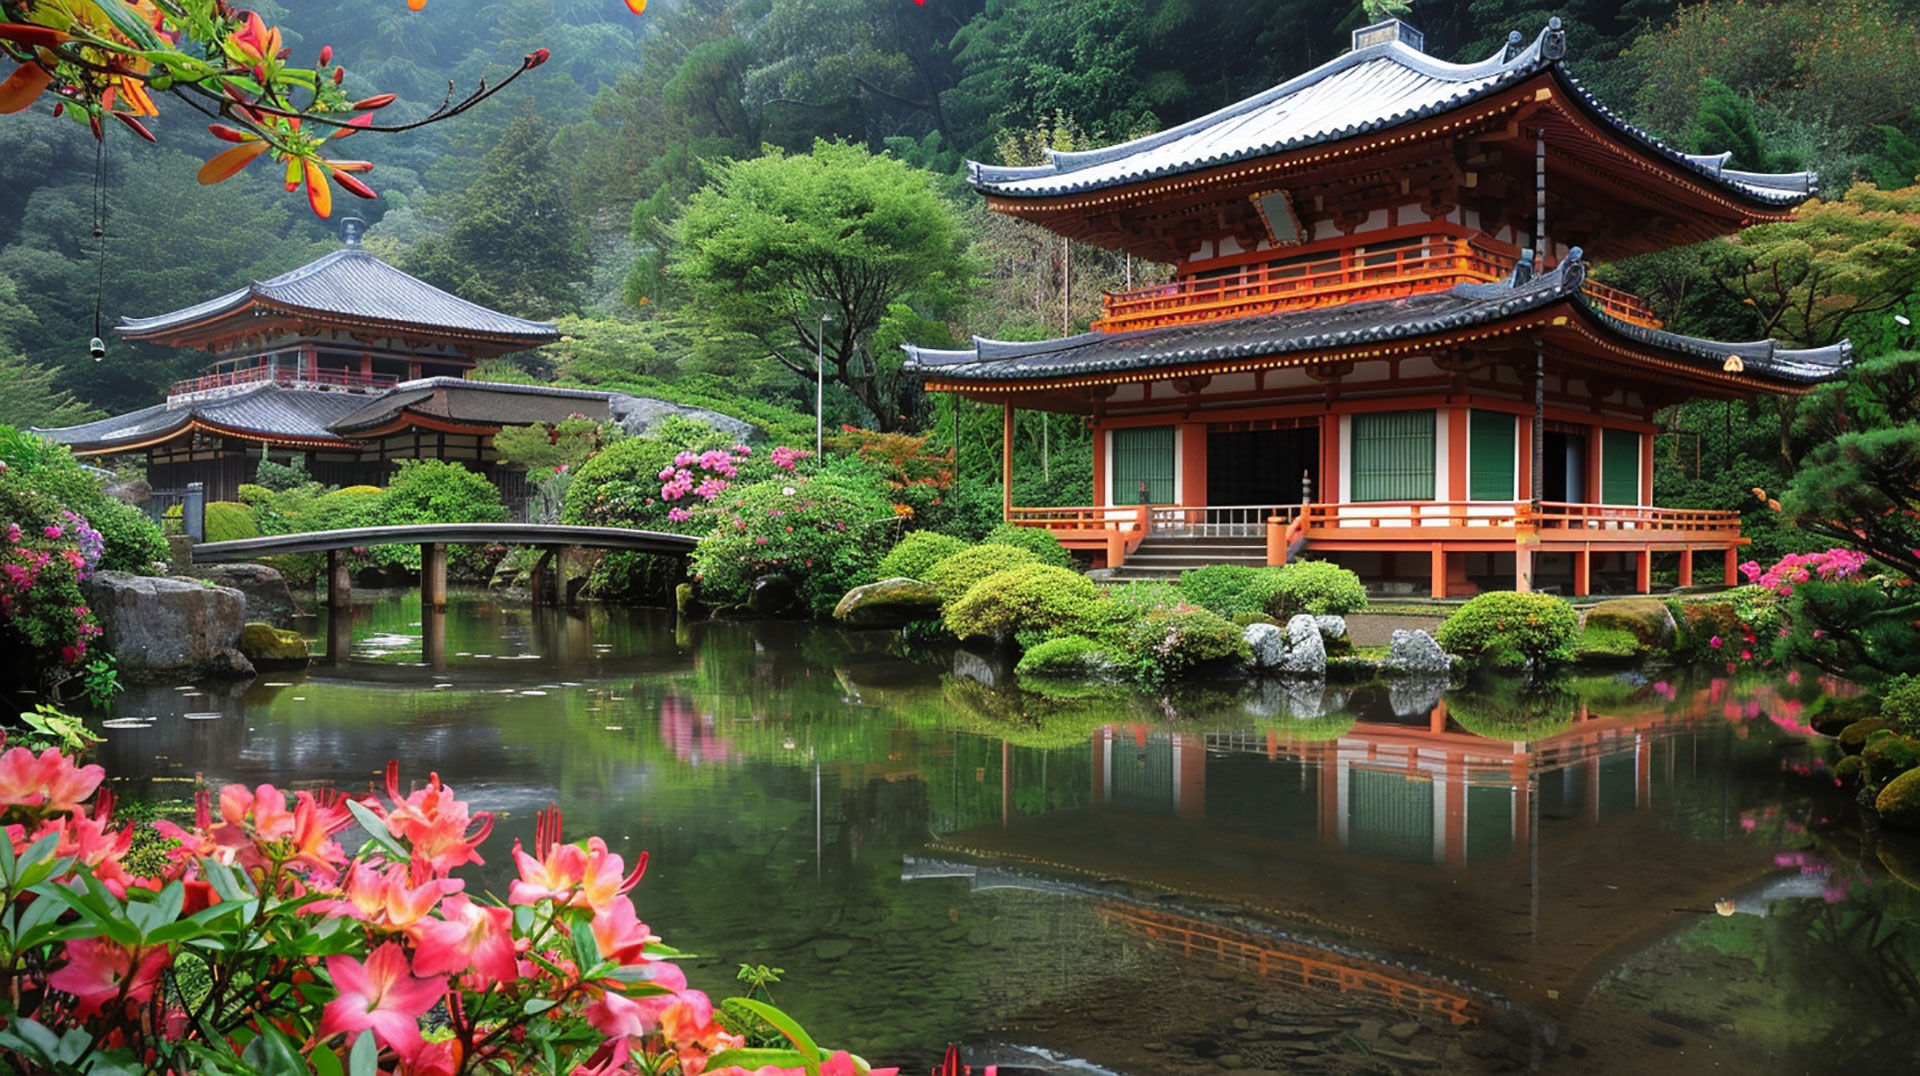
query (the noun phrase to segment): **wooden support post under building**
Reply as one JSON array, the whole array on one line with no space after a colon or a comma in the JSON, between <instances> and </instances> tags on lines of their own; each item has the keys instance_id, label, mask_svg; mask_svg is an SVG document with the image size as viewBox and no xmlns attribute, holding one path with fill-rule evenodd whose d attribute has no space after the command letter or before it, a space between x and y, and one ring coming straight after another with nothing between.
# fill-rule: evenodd
<instances>
[{"instance_id":1,"label":"wooden support post under building","mask_svg":"<svg viewBox=\"0 0 1920 1076\"><path fill-rule=\"evenodd\" d=\"M1643 549L1633 554L1635 565L1635 580L1636 593L1643 594L1651 594L1651 570L1652 554L1650 550Z\"/></svg>"},{"instance_id":2,"label":"wooden support post under building","mask_svg":"<svg viewBox=\"0 0 1920 1076\"><path fill-rule=\"evenodd\" d=\"M1592 555L1589 550L1582 549L1573 553L1573 572L1572 595L1577 596L1585 596L1591 594L1591 565Z\"/></svg>"},{"instance_id":3,"label":"wooden support post under building","mask_svg":"<svg viewBox=\"0 0 1920 1076\"><path fill-rule=\"evenodd\" d=\"M1003 409L1002 480L1003 484L1003 520L1010 520L1013 502L1012 485L1013 475L1012 454L1014 435L1014 410L1010 402L1004 402Z\"/></svg>"},{"instance_id":4,"label":"wooden support post under building","mask_svg":"<svg viewBox=\"0 0 1920 1076\"><path fill-rule=\"evenodd\" d=\"M423 543L421 547L421 568L420 581L423 612L444 609L447 603L446 546L440 543Z\"/></svg>"},{"instance_id":5,"label":"wooden support post under building","mask_svg":"<svg viewBox=\"0 0 1920 1076\"><path fill-rule=\"evenodd\" d=\"M1693 551L1690 547L1679 552L1678 573L1678 586L1684 588L1692 586L1693 580Z\"/></svg>"},{"instance_id":6,"label":"wooden support post under building","mask_svg":"<svg viewBox=\"0 0 1920 1076\"><path fill-rule=\"evenodd\" d=\"M345 550L328 550L327 555L327 574L328 584L327 601L329 610L341 610L349 608L351 604L351 579Z\"/></svg>"},{"instance_id":7,"label":"wooden support post under building","mask_svg":"<svg viewBox=\"0 0 1920 1076\"><path fill-rule=\"evenodd\" d=\"M1724 575L1724 585L1728 587L1737 586L1739 581L1739 573L1738 569L1740 546L1728 546L1725 552Z\"/></svg>"},{"instance_id":8,"label":"wooden support post under building","mask_svg":"<svg viewBox=\"0 0 1920 1076\"><path fill-rule=\"evenodd\" d=\"M1515 591L1521 593L1530 593L1534 588L1534 543L1530 541L1516 542L1515 555Z\"/></svg>"},{"instance_id":9,"label":"wooden support post under building","mask_svg":"<svg viewBox=\"0 0 1920 1076\"><path fill-rule=\"evenodd\" d=\"M1431 573L1430 596L1436 599L1447 598L1447 557L1442 545L1435 543L1431 550Z\"/></svg>"}]
</instances>

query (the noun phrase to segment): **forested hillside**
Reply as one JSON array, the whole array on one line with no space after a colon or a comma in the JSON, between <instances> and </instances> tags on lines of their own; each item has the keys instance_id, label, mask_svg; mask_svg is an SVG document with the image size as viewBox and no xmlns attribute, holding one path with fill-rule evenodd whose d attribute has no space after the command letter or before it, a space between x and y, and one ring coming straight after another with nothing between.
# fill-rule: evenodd
<instances>
[{"instance_id":1,"label":"forested hillside","mask_svg":"<svg viewBox=\"0 0 1920 1076\"><path fill-rule=\"evenodd\" d=\"M981 334L1028 339L1086 327L1102 292L1165 271L988 215L963 182L964 161L1031 162L1045 149L1101 145L1200 115L1336 56L1366 16L1356 0L657 0L638 18L614 0L436 0L417 13L399 0L338 0L313 6L263 5L301 55L330 43L348 66L348 86L399 93L393 113L420 116L457 85L506 74L537 47L554 58L473 113L408 135L362 139L380 200L335 204L372 222L367 246L426 279L517 314L560 319L569 339L493 374L637 387L709 403L731 400L810 411L815 348L829 365L828 421L925 430L945 412L897 375L897 343ZM156 146L111 132L102 161L83 127L17 116L0 121L0 377L45 389L0 397L0 421L42 423L145 405L200 358L116 342L98 365L85 352L96 321L157 314L299 265L336 245L335 230L262 174L202 188L193 173L218 147L187 109L162 110ZM1518 32L1530 40L1553 14L1566 20L1574 70L1627 117L1689 150L1733 150L1742 168L1817 168L1835 200L1859 182L1909 188L1920 169L1913 104L1920 87L1920 0L1417 0L1409 14L1436 56L1478 60ZM1675 252L1612 270L1680 331L1822 343L1849 332L1869 348L1893 343L1890 317L1914 286L1903 259L1802 233ZM755 230L741 193L756 182L797 200L781 213L833 257L860 243L907 252L889 278L856 305L799 275L739 287L743 264L717 251L755 249L757 278L775 275L783 237ZM1674 418L1698 433L1687 455L1750 456L1759 477L1790 464L1787 412L1738 424L1714 415ZM1771 243L1797 243L1844 264L1850 299L1813 324L1790 316L1830 272L1772 286L1754 279L1752 257ZM1064 420L1022 430L1023 473L1065 499L1086 483L1085 437ZM1920 191L1830 210L1830 227L1882 233L1920 204ZM962 470L991 475L997 418L963 428ZM106 200L105 258L96 258L92 234L97 166ZM1688 464L1661 488L1697 494ZM817 171L826 152L859 181ZM843 310L817 341L824 307ZM1721 467L1726 480L1746 482L1748 469Z\"/></svg>"}]
</instances>

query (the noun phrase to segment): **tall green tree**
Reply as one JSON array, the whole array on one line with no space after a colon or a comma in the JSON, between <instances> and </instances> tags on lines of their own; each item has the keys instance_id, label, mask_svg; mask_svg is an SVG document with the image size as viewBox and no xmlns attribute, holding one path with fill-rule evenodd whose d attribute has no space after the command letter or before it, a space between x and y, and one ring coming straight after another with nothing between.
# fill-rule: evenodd
<instances>
[{"instance_id":1,"label":"tall green tree","mask_svg":"<svg viewBox=\"0 0 1920 1076\"><path fill-rule=\"evenodd\" d=\"M508 123L466 190L439 203L434 214L445 221L446 230L417 244L406 256L406 268L428 281L470 300L521 316L547 319L580 310L579 284L587 274L583 227L570 208L564 180L551 164L552 128L537 116L523 111Z\"/></svg>"},{"instance_id":2,"label":"tall green tree","mask_svg":"<svg viewBox=\"0 0 1920 1076\"><path fill-rule=\"evenodd\" d=\"M857 145L820 141L805 155L774 154L718 165L713 183L694 194L676 225L671 270L690 292L692 310L713 331L744 336L799 378L813 380L816 348L823 353L827 379L846 388L883 432L912 427L920 416L921 392L901 374L898 353L878 353L871 345L883 322L906 314L944 319L957 309L974 276L954 210L937 194L928 175ZM822 313L832 316L822 333Z\"/></svg>"}]
</instances>

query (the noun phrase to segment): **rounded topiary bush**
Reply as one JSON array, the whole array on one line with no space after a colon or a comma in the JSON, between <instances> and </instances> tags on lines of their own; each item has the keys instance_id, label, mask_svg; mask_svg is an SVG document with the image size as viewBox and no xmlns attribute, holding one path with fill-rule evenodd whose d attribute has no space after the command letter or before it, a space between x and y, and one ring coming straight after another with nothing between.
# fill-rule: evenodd
<instances>
[{"instance_id":1,"label":"rounded topiary bush","mask_svg":"<svg viewBox=\"0 0 1920 1076\"><path fill-rule=\"evenodd\" d=\"M1869 736L1859 755L1866 777L1866 784L1871 789L1878 789L1901 774L1920 766L1920 741L1883 728Z\"/></svg>"},{"instance_id":2,"label":"rounded topiary bush","mask_svg":"<svg viewBox=\"0 0 1920 1076\"><path fill-rule=\"evenodd\" d=\"M1880 713L1882 718L1908 735L1920 735L1920 676L1902 675L1887 681L1881 688Z\"/></svg>"},{"instance_id":3,"label":"rounded topiary bush","mask_svg":"<svg viewBox=\"0 0 1920 1076\"><path fill-rule=\"evenodd\" d=\"M711 504L718 525L696 549L691 564L703 601L717 606L746 607L754 581L764 575L784 575L793 583L799 604L816 617L826 617L850 588L868 578L890 541L898 520L882 490L831 474L808 477L789 476L726 491Z\"/></svg>"},{"instance_id":4,"label":"rounded topiary bush","mask_svg":"<svg viewBox=\"0 0 1920 1076\"><path fill-rule=\"evenodd\" d=\"M1857 754L1864 748L1869 738L1875 733L1893 727L1890 723L1882 718L1869 718L1851 723L1838 733L1837 740L1842 750L1849 754Z\"/></svg>"},{"instance_id":5,"label":"rounded topiary bush","mask_svg":"<svg viewBox=\"0 0 1920 1076\"><path fill-rule=\"evenodd\" d=\"M1571 604L1553 595L1533 593L1491 592L1473 597L1443 623L1434 636L1444 650L1473 660L1513 653L1537 663L1568 659L1579 630L1579 618Z\"/></svg>"},{"instance_id":6,"label":"rounded topiary bush","mask_svg":"<svg viewBox=\"0 0 1920 1076\"><path fill-rule=\"evenodd\" d=\"M1344 615L1365 610L1368 605L1366 591L1357 574L1332 562L1304 560L1291 562L1273 571L1272 595L1267 600L1265 611L1282 623L1297 614L1326 615Z\"/></svg>"},{"instance_id":7,"label":"rounded topiary bush","mask_svg":"<svg viewBox=\"0 0 1920 1076\"><path fill-rule=\"evenodd\" d=\"M1141 678L1150 682L1163 682L1177 678L1200 666L1227 659L1247 660L1251 655L1242 629L1219 615L1197 607L1185 606L1153 610L1132 624L1126 633L1126 658Z\"/></svg>"},{"instance_id":8,"label":"rounded topiary bush","mask_svg":"<svg viewBox=\"0 0 1920 1076\"><path fill-rule=\"evenodd\" d=\"M1051 531L1004 522L990 531L985 539L986 543L1009 545L1025 549L1034 555L1040 563L1063 568L1070 567L1072 558Z\"/></svg>"},{"instance_id":9,"label":"rounded topiary bush","mask_svg":"<svg viewBox=\"0 0 1920 1076\"><path fill-rule=\"evenodd\" d=\"M1448 713L1452 720L1467 732L1491 740L1509 742L1537 741L1568 731L1576 721L1579 700L1571 692L1557 686L1517 691L1509 685L1494 685L1486 690L1454 693L1448 696Z\"/></svg>"},{"instance_id":10,"label":"rounded topiary bush","mask_svg":"<svg viewBox=\"0 0 1920 1076\"><path fill-rule=\"evenodd\" d=\"M969 548L970 544L962 539L934 531L921 530L908 533L881 559L874 573L880 578L909 578L925 581L932 568L943 559Z\"/></svg>"},{"instance_id":11,"label":"rounded topiary bush","mask_svg":"<svg viewBox=\"0 0 1920 1076\"><path fill-rule=\"evenodd\" d=\"M1233 615L1231 619L1234 624L1243 628L1257 624L1273 625L1278 626L1278 621L1263 612L1247 612Z\"/></svg>"},{"instance_id":12,"label":"rounded topiary bush","mask_svg":"<svg viewBox=\"0 0 1920 1076\"><path fill-rule=\"evenodd\" d=\"M1097 671L1110 663L1104 645L1080 635L1067 635L1042 641L1025 653L1016 667L1016 672L1022 676L1075 676Z\"/></svg>"},{"instance_id":13,"label":"rounded topiary bush","mask_svg":"<svg viewBox=\"0 0 1920 1076\"><path fill-rule=\"evenodd\" d=\"M259 533L252 508L245 504L236 502L213 502L205 505L205 540L209 543L258 537Z\"/></svg>"},{"instance_id":14,"label":"rounded topiary bush","mask_svg":"<svg viewBox=\"0 0 1920 1076\"><path fill-rule=\"evenodd\" d=\"M968 589L960 599L945 606L942 616L944 626L957 637L1009 637L1017 634L1044 637L1064 631L1083 631L1094 620L1100 596L1092 581L1066 568L1043 564L1026 564L987 576Z\"/></svg>"},{"instance_id":15,"label":"rounded topiary bush","mask_svg":"<svg viewBox=\"0 0 1920 1076\"><path fill-rule=\"evenodd\" d=\"M1898 829L1920 829L1920 769L1912 769L1893 779L1880 791L1875 800L1875 808L1884 824Z\"/></svg>"},{"instance_id":16,"label":"rounded topiary bush","mask_svg":"<svg viewBox=\"0 0 1920 1076\"><path fill-rule=\"evenodd\" d=\"M1236 618L1249 614L1265 614L1270 603L1281 593L1285 569L1248 567L1239 565L1211 565L1181 574L1177 585L1181 593L1189 602L1225 617Z\"/></svg>"},{"instance_id":17,"label":"rounded topiary bush","mask_svg":"<svg viewBox=\"0 0 1920 1076\"><path fill-rule=\"evenodd\" d=\"M1030 551L1019 547L990 543L968 548L938 561L929 571L924 581L931 583L938 593L943 606L957 602L977 583L991 575L1014 568L1039 563Z\"/></svg>"}]
</instances>

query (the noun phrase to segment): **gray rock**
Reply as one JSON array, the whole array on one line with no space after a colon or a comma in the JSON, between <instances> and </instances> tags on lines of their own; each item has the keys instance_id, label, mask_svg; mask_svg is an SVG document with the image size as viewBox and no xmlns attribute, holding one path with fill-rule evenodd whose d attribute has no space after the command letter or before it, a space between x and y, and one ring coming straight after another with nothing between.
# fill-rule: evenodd
<instances>
[{"instance_id":1,"label":"gray rock","mask_svg":"<svg viewBox=\"0 0 1920 1076\"><path fill-rule=\"evenodd\" d=\"M280 630L266 623L250 622L244 625L237 642L237 647L257 671L281 670L305 668L310 664L311 656L308 641L296 632Z\"/></svg>"},{"instance_id":2,"label":"gray rock","mask_svg":"<svg viewBox=\"0 0 1920 1076\"><path fill-rule=\"evenodd\" d=\"M108 482L101 491L108 497L136 507L146 504L151 500L152 488L149 482L142 477Z\"/></svg>"},{"instance_id":3,"label":"gray rock","mask_svg":"<svg viewBox=\"0 0 1920 1076\"><path fill-rule=\"evenodd\" d=\"M1327 666L1327 652L1315 618L1306 614L1299 614L1290 619L1286 627L1287 652L1275 666L1275 671L1288 678L1324 680Z\"/></svg>"},{"instance_id":4,"label":"gray rock","mask_svg":"<svg viewBox=\"0 0 1920 1076\"><path fill-rule=\"evenodd\" d=\"M1349 631L1344 617L1336 615L1321 615L1314 618L1323 640L1326 644L1333 644L1345 637Z\"/></svg>"},{"instance_id":5,"label":"gray rock","mask_svg":"<svg viewBox=\"0 0 1920 1076\"><path fill-rule=\"evenodd\" d=\"M1389 682L1387 686L1389 705L1397 717L1423 717L1431 714L1449 686L1448 677L1441 676L1409 674L1397 677Z\"/></svg>"},{"instance_id":6,"label":"gray rock","mask_svg":"<svg viewBox=\"0 0 1920 1076\"><path fill-rule=\"evenodd\" d=\"M241 591L245 600L244 621L262 623L283 629L289 628L301 613L283 576L273 568L257 564L223 564L200 567L196 573L216 585Z\"/></svg>"},{"instance_id":7,"label":"gray rock","mask_svg":"<svg viewBox=\"0 0 1920 1076\"><path fill-rule=\"evenodd\" d=\"M1329 693L1325 681L1306 679L1289 679L1284 681L1264 680L1258 683L1244 705L1247 713L1257 719L1295 719L1318 718L1345 705L1345 693Z\"/></svg>"},{"instance_id":8,"label":"gray rock","mask_svg":"<svg viewBox=\"0 0 1920 1076\"><path fill-rule=\"evenodd\" d=\"M1256 623L1244 627L1244 637L1251 651L1254 665L1261 669L1270 669L1278 666L1286 654L1287 649L1285 633L1276 624Z\"/></svg>"},{"instance_id":9,"label":"gray rock","mask_svg":"<svg viewBox=\"0 0 1920 1076\"><path fill-rule=\"evenodd\" d=\"M932 585L915 579L896 577L851 589L834 609L834 618L852 627L873 628L898 628L914 621L938 617L940 604L938 593Z\"/></svg>"},{"instance_id":10,"label":"gray rock","mask_svg":"<svg viewBox=\"0 0 1920 1076\"><path fill-rule=\"evenodd\" d=\"M239 591L169 578L139 576L110 571L97 573L80 585L103 630L102 643L116 657L120 673L131 681L165 677L181 679L253 676L253 666L234 648L244 622L245 598Z\"/></svg>"},{"instance_id":11,"label":"gray rock","mask_svg":"<svg viewBox=\"0 0 1920 1076\"><path fill-rule=\"evenodd\" d=\"M765 616L777 615L789 609L797 599L797 591L792 581L783 575L769 575L755 579L751 585L747 605L749 611L756 615Z\"/></svg>"},{"instance_id":12,"label":"gray rock","mask_svg":"<svg viewBox=\"0 0 1920 1076\"><path fill-rule=\"evenodd\" d=\"M746 421L708 409L680 405L657 399L616 393L609 398L609 415L628 436L643 436L665 419L677 416L697 421L740 442L751 444L763 439L759 429Z\"/></svg>"},{"instance_id":13,"label":"gray rock","mask_svg":"<svg viewBox=\"0 0 1920 1076\"><path fill-rule=\"evenodd\" d=\"M970 679L989 687L999 686L1008 683L1012 673L1012 666L1004 653L983 654L963 648L955 649L953 661L953 671L955 675Z\"/></svg>"},{"instance_id":14,"label":"gray rock","mask_svg":"<svg viewBox=\"0 0 1920 1076\"><path fill-rule=\"evenodd\" d=\"M1452 660L1426 631L1419 629L1397 629L1391 634L1389 656L1383 667L1385 672L1398 675L1443 676L1451 672Z\"/></svg>"}]
</instances>

